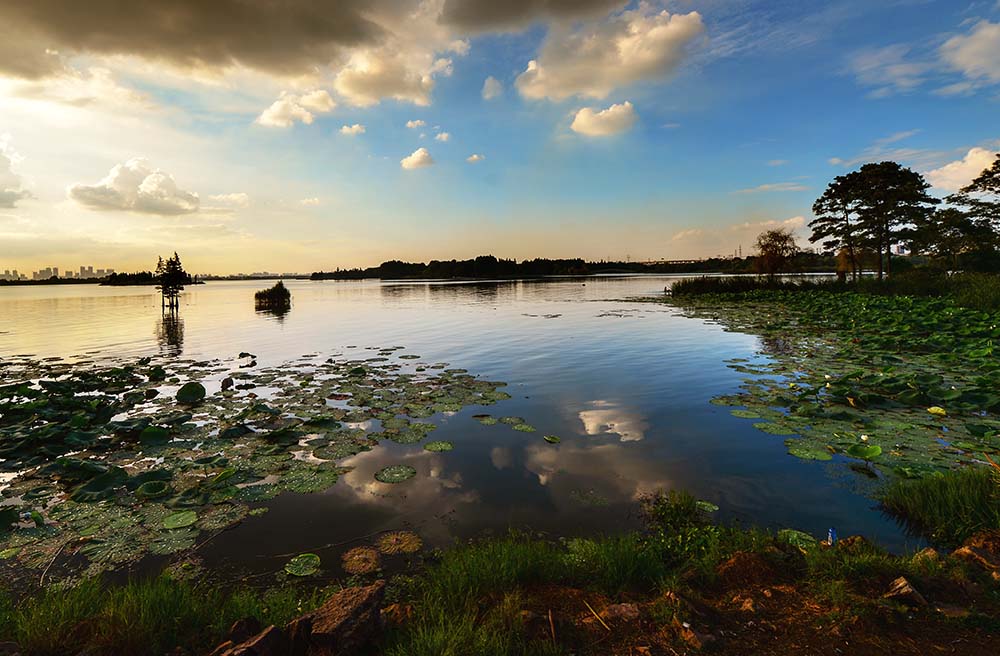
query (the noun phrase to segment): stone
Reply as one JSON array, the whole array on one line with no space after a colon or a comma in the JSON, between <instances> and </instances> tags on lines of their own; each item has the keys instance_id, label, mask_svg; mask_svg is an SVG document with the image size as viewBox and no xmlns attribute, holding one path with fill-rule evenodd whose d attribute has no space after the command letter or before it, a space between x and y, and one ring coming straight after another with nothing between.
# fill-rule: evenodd
<instances>
[{"instance_id":1,"label":"stone","mask_svg":"<svg viewBox=\"0 0 1000 656\"><path fill-rule=\"evenodd\" d=\"M940 560L940 556L936 550L930 547L927 547L916 553L912 558L913 563L935 563Z\"/></svg>"},{"instance_id":2,"label":"stone","mask_svg":"<svg viewBox=\"0 0 1000 656\"><path fill-rule=\"evenodd\" d=\"M308 654L316 656L342 656L355 653L372 641L382 629L381 607L385 591L385 581L380 580L369 586L348 588L333 595L318 609L294 621L289 626L289 631L296 635L296 641L301 640L304 631L302 625L305 621L309 622Z\"/></svg>"},{"instance_id":3,"label":"stone","mask_svg":"<svg viewBox=\"0 0 1000 656\"><path fill-rule=\"evenodd\" d=\"M883 598L898 602L910 607L917 608L927 606L927 601L909 582L905 577L900 577L893 581L888 592L883 595Z\"/></svg>"},{"instance_id":4,"label":"stone","mask_svg":"<svg viewBox=\"0 0 1000 656\"><path fill-rule=\"evenodd\" d=\"M229 391L234 387L235 383L234 379L231 377L226 377L221 384L221 391Z\"/></svg>"},{"instance_id":5,"label":"stone","mask_svg":"<svg viewBox=\"0 0 1000 656\"><path fill-rule=\"evenodd\" d=\"M259 620L253 617L248 617L235 621L227 633L228 640L235 644L243 643L261 632L263 628Z\"/></svg>"},{"instance_id":6,"label":"stone","mask_svg":"<svg viewBox=\"0 0 1000 656\"><path fill-rule=\"evenodd\" d=\"M970 609L959 606L944 604L935 605L935 610L942 615L950 619L960 619L965 618L971 615Z\"/></svg>"},{"instance_id":7,"label":"stone","mask_svg":"<svg viewBox=\"0 0 1000 656\"><path fill-rule=\"evenodd\" d=\"M964 561L991 572L995 572L1000 571L1000 558L987 550L974 546L970 546L966 545L958 548L952 554L953 557Z\"/></svg>"},{"instance_id":8,"label":"stone","mask_svg":"<svg viewBox=\"0 0 1000 656\"><path fill-rule=\"evenodd\" d=\"M641 614L637 605L632 603L623 603L621 604L613 604L608 606L601 612L601 616L606 620L618 620L626 622L632 622L638 619Z\"/></svg>"},{"instance_id":9,"label":"stone","mask_svg":"<svg viewBox=\"0 0 1000 656\"><path fill-rule=\"evenodd\" d=\"M20 656L21 652L21 649L18 643L7 641L5 642L0 642L0 656Z\"/></svg>"},{"instance_id":10,"label":"stone","mask_svg":"<svg viewBox=\"0 0 1000 656\"><path fill-rule=\"evenodd\" d=\"M244 642L231 647L221 652L217 650L213 654L218 653L218 656L286 656L289 652L289 642L287 637L281 629L271 625L256 635Z\"/></svg>"},{"instance_id":11,"label":"stone","mask_svg":"<svg viewBox=\"0 0 1000 656\"><path fill-rule=\"evenodd\" d=\"M690 624L686 622L681 622L678 618L674 617L673 622L673 626L679 638L691 647L698 650L715 641L715 637L710 634L704 634L699 632L692 628Z\"/></svg>"}]
</instances>

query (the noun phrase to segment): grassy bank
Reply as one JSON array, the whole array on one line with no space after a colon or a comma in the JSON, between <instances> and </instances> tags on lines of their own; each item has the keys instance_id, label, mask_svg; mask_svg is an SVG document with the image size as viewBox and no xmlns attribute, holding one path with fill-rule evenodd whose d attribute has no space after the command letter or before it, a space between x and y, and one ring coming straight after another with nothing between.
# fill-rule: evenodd
<instances>
[{"instance_id":1,"label":"grassy bank","mask_svg":"<svg viewBox=\"0 0 1000 656\"><path fill-rule=\"evenodd\" d=\"M384 614L388 625L373 653L393 656L607 654L671 654L714 641L718 653L788 653L798 648L822 652L847 643L862 653L874 653L924 631L921 647L955 642L981 646L995 630L1000 588L984 572L956 559L935 554L893 556L859 538L847 539L830 548L797 531L770 532L717 525L710 520L711 507L681 493L648 499L644 506L645 530L595 539L552 540L517 534L463 544L429 556L429 564L390 579ZM322 603L327 591L308 584L265 591L219 588L161 577L116 587L89 580L75 587L41 591L14 603L0 596L0 639L17 641L26 655L89 654L201 654L219 643L234 620L250 617L278 626ZM901 626L907 604L881 597L900 575L952 612L952 619L928 607Z\"/></svg>"},{"instance_id":2,"label":"grassy bank","mask_svg":"<svg viewBox=\"0 0 1000 656\"><path fill-rule=\"evenodd\" d=\"M880 281L872 277L865 277L855 281L841 282L833 278L791 280L749 276L735 277L701 277L679 280L672 285L671 291L674 296L696 296L712 294L744 294L757 291L822 291L838 293L855 293L884 296L908 296L944 298L959 306L982 310L1000 310L1000 275L980 273L962 273L950 275L940 271L927 269L915 269L897 274L888 279Z\"/></svg>"},{"instance_id":3,"label":"grassy bank","mask_svg":"<svg viewBox=\"0 0 1000 656\"><path fill-rule=\"evenodd\" d=\"M908 523L914 531L923 534L936 543L955 546L984 530L1000 530L1000 478L995 470L983 467L971 467L955 470L945 475L917 480L894 479L881 493L881 502L886 509Z\"/></svg>"},{"instance_id":4,"label":"grassy bank","mask_svg":"<svg viewBox=\"0 0 1000 656\"><path fill-rule=\"evenodd\" d=\"M201 585L164 576L134 582L123 585L108 585L95 578L71 587L52 587L28 596L15 603L9 593L0 595L0 640L17 642L26 654L43 656L86 653L116 655L164 654L178 648L186 653L199 654L219 643L235 620L253 616L265 624L282 624L318 606L327 595L323 589L277 588L263 591L249 588L224 591L210 584Z\"/></svg>"}]
</instances>

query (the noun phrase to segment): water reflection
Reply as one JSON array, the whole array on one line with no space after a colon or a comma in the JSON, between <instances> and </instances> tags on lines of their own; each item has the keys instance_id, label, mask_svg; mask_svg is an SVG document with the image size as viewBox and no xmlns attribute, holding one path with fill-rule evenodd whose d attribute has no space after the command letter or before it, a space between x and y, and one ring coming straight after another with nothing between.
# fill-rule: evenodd
<instances>
[{"instance_id":1,"label":"water reflection","mask_svg":"<svg viewBox=\"0 0 1000 656\"><path fill-rule=\"evenodd\" d=\"M156 325L156 334L161 353L173 357L177 357L181 355L183 351L184 333L184 322L179 313L175 312L169 312L163 314L160 320Z\"/></svg>"},{"instance_id":2,"label":"water reflection","mask_svg":"<svg viewBox=\"0 0 1000 656\"><path fill-rule=\"evenodd\" d=\"M590 402L590 408L579 412L578 416L584 427L585 434L590 435L617 434L622 442L643 440L649 427L643 416L636 410L623 407L620 403L607 400L595 400Z\"/></svg>"},{"instance_id":3,"label":"water reflection","mask_svg":"<svg viewBox=\"0 0 1000 656\"><path fill-rule=\"evenodd\" d=\"M285 318L290 312L292 306L288 305L286 306L266 306L268 307L259 306L255 307L255 311L258 316L262 316L269 319L274 318L279 324L284 322Z\"/></svg>"}]
</instances>

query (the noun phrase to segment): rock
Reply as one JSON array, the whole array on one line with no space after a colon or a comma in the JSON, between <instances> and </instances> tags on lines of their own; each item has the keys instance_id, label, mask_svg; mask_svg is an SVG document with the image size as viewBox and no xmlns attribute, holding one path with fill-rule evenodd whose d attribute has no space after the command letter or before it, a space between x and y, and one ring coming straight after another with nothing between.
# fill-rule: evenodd
<instances>
[{"instance_id":1,"label":"rock","mask_svg":"<svg viewBox=\"0 0 1000 656\"><path fill-rule=\"evenodd\" d=\"M256 635L242 643L232 646L221 652L217 649L212 653L221 656L286 656L290 650L289 639L281 629L271 625Z\"/></svg>"},{"instance_id":2,"label":"rock","mask_svg":"<svg viewBox=\"0 0 1000 656\"><path fill-rule=\"evenodd\" d=\"M930 563L935 563L940 560L940 556L936 550L930 547L926 547L917 553L912 557L912 561L919 564Z\"/></svg>"},{"instance_id":3,"label":"rock","mask_svg":"<svg viewBox=\"0 0 1000 656\"><path fill-rule=\"evenodd\" d=\"M256 356L248 352L240 352L238 356L239 359L250 358L255 360Z\"/></svg>"},{"instance_id":4,"label":"rock","mask_svg":"<svg viewBox=\"0 0 1000 656\"><path fill-rule=\"evenodd\" d=\"M234 379L231 377L226 377L221 384L221 391L229 391L234 387L235 383Z\"/></svg>"},{"instance_id":5,"label":"rock","mask_svg":"<svg viewBox=\"0 0 1000 656\"><path fill-rule=\"evenodd\" d=\"M349 588L336 593L318 609L292 622L288 627L289 633L296 636L296 648L305 634L304 622L309 622L308 643L308 654L318 656L340 656L355 653L377 636L382 626L380 610L385 590L385 581L378 581L370 586Z\"/></svg>"},{"instance_id":6,"label":"rock","mask_svg":"<svg viewBox=\"0 0 1000 656\"><path fill-rule=\"evenodd\" d=\"M953 557L967 562L990 572L996 572L1000 571L1000 558L989 551L979 547L966 545L958 548L952 554Z\"/></svg>"},{"instance_id":7,"label":"rock","mask_svg":"<svg viewBox=\"0 0 1000 656\"><path fill-rule=\"evenodd\" d=\"M966 546L983 550L990 553L995 557L1000 558L1000 531L996 530L988 530L977 533L968 539L963 545Z\"/></svg>"},{"instance_id":8,"label":"rock","mask_svg":"<svg viewBox=\"0 0 1000 656\"><path fill-rule=\"evenodd\" d=\"M236 621L231 627L227 635L228 640L235 644L243 643L261 632L263 628L259 620L253 617L248 617Z\"/></svg>"},{"instance_id":9,"label":"rock","mask_svg":"<svg viewBox=\"0 0 1000 656\"><path fill-rule=\"evenodd\" d=\"M621 604L613 604L608 606L601 612L601 616L607 620L618 620L626 622L632 622L638 619L640 615L639 607L635 604L627 603Z\"/></svg>"},{"instance_id":10,"label":"rock","mask_svg":"<svg viewBox=\"0 0 1000 656\"><path fill-rule=\"evenodd\" d=\"M853 553L870 547L870 543L867 539L860 535L851 535L836 542L836 548L851 553Z\"/></svg>"},{"instance_id":11,"label":"rock","mask_svg":"<svg viewBox=\"0 0 1000 656\"><path fill-rule=\"evenodd\" d=\"M15 642L11 642L0 642L0 656L20 656L21 652L19 644Z\"/></svg>"},{"instance_id":12,"label":"rock","mask_svg":"<svg viewBox=\"0 0 1000 656\"><path fill-rule=\"evenodd\" d=\"M715 637L710 634L703 634L693 629L689 623L681 621L674 616L673 622L673 626L679 638L691 647L695 649L701 649L710 643L715 641Z\"/></svg>"},{"instance_id":13,"label":"rock","mask_svg":"<svg viewBox=\"0 0 1000 656\"><path fill-rule=\"evenodd\" d=\"M898 602L910 607L917 608L927 606L927 600L909 583L905 577L898 577L891 585L889 591L884 594L883 598Z\"/></svg>"}]
</instances>

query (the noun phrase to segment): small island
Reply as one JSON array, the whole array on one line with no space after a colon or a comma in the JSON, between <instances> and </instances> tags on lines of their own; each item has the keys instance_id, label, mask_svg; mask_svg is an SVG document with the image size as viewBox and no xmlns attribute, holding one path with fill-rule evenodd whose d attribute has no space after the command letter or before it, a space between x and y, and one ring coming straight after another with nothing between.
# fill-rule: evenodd
<instances>
[{"instance_id":1,"label":"small island","mask_svg":"<svg viewBox=\"0 0 1000 656\"><path fill-rule=\"evenodd\" d=\"M255 306L258 311L281 312L285 312L291 308L291 293L280 280L272 287L264 290L260 290L255 293Z\"/></svg>"}]
</instances>

